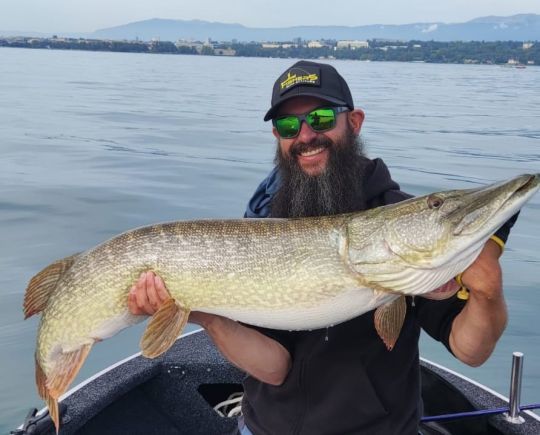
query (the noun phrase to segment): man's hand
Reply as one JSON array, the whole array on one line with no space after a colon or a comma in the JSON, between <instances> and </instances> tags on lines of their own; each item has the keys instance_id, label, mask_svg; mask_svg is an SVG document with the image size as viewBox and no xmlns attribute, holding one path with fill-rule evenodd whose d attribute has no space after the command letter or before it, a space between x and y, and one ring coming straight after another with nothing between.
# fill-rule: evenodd
<instances>
[{"instance_id":1,"label":"man's hand","mask_svg":"<svg viewBox=\"0 0 540 435\"><path fill-rule=\"evenodd\" d=\"M465 287L469 289L472 297L489 299L502 297L502 273L499 261L499 258L502 253L498 244L489 240L484 247L478 258L475 261L462 275L462 281Z\"/></svg>"},{"instance_id":2,"label":"man's hand","mask_svg":"<svg viewBox=\"0 0 540 435\"><path fill-rule=\"evenodd\" d=\"M455 356L463 362L472 366L477 366L486 361L493 351L498 340L502 334L507 322L507 311L502 288L502 275L499 260L501 249L498 244L489 239L476 261L462 274L462 282L470 291L470 295L466 305L461 312L454 320L450 336L450 346Z\"/></svg>"},{"instance_id":3,"label":"man's hand","mask_svg":"<svg viewBox=\"0 0 540 435\"><path fill-rule=\"evenodd\" d=\"M273 385L280 385L285 379L290 369L291 359L288 351L279 343L255 330L242 325L228 318L208 313L192 311L189 316L189 322L198 324L204 327L222 354L233 364L260 380ZM165 301L171 297L162 279L149 270L143 273L131 289L128 298L128 308L133 315L153 315Z\"/></svg>"},{"instance_id":4,"label":"man's hand","mask_svg":"<svg viewBox=\"0 0 540 435\"><path fill-rule=\"evenodd\" d=\"M128 307L131 313L135 315L152 315L158 310L162 303L171 297L162 278L151 271L147 271L142 273L138 280L131 288L128 298ZM217 316L211 314L199 312L191 312L189 318L189 322L197 324L206 328Z\"/></svg>"},{"instance_id":5,"label":"man's hand","mask_svg":"<svg viewBox=\"0 0 540 435\"><path fill-rule=\"evenodd\" d=\"M153 315L159 308L163 302L170 298L170 296L161 277L157 276L152 272L148 271L141 274L138 280L131 289L128 298L128 307L131 313L135 315Z\"/></svg>"}]
</instances>

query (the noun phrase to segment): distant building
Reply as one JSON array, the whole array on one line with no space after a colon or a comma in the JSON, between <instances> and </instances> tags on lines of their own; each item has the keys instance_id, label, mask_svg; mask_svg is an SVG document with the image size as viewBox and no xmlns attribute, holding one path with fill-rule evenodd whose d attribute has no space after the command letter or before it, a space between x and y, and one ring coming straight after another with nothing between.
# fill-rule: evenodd
<instances>
[{"instance_id":1,"label":"distant building","mask_svg":"<svg viewBox=\"0 0 540 435\"><path fill-rule=\"evenodd\" d=\"M389 49L393 50L400 49L406 49L409 47L405 45L387 45L389 46L377 47L377 49L384 51L388 51Z\"/></svg>"},{"instance_id":2,"label":"distant building","mask_svg":"<svg viewBox=\"0 0 540 435\"><path fill-rule=\"evenodd\" d=\"M329 46L325 44L320 41L316 40L311 40L313 41L309 41L307 45L308 48L320 48L327 47Z\"/></svg>"},{"instance_id":3,"label":"distant building","mask_svg":"<svg viewBox=\"0 0 540 435\"><path fill-rule=\"evenodd\" d=\"M530 42L524 42L522 48L524 49L522 50L527 50L533 47L534 45L534 43Z\"/></svg>"},{"instance_id":4,"label":"distant building","mask_svg":"<svg viewBox=\"0 0 540 435\"><path fill-rule=\"evenodd\" d=\"M263 43L262 46L262 48L267 49L271 49L280 48L280 44L272 43Z\"/></svg>"},{"instance_id":5,"label":"distant building","mask_svg":"<svg viewBox=\"0 0 540 435\"><path fill-rule=\"evenodd\" d=\"M415 44L414 43L413 48L422 48L422 45L420 44Z\"/></svg>"},{"instance_id":6,"label":"distant building","mask_svg":"<svg viewBox=\"0 0 540 435\"><path fill-rule=\"evenodd\" d=\"M174 45L178 48L185 47L189 48L194 49L200 54L202 50L204 45L201 41L196 41L178 40Z\"/></svg>"},{"instance_id":7,"label":"distant building","mask_svg":"<svg viewBox=\"0 0 540 435\"><path fill-rule=\"evenodd\" d=\"M198 45L201 45L202 47L202 43L198 41L186 40L180 39L175 42L175 46L178 48L183 47L187 47L194 48Z\"/></svg>"},{"instance_id":8,"label":"distant building","mask_svg":"<svg viewBox=\"0 0 540 435\"><path fill-rule=\"evenodd\" d=\"M369 44L368 41L356 40L341 40L337 42L337 49L351 49L353 50L363 48L369 48Z\"/></svg>"}]
</instances>

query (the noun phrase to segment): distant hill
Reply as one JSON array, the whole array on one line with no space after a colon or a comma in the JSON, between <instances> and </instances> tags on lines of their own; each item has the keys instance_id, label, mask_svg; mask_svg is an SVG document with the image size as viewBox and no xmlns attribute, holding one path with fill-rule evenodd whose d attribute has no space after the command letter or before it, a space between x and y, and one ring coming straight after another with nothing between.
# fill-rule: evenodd
<instances>
[{"instance_id":1,"label":"distant hill","mask_svg":"<svg viewBox=\"0 0 540 435\"><path fill-rule=\"evenodd\" d=\"M399 25L370 25L350 27L346 26L300 26L281 28L252 28L237 24L231 24L193 20L152 19L99 30L83 36L104 39L150 40L156 37L163 41L174 41L182 39L228 41L236 40L240 42L285 41L300 37L304 39L372 39L376 38L398 40L471 41L501 41L514 40L519 41L540 40L540 14L520 14L507 17L499 17L493 16L477 18L464 23L419 23Z\"/></svg>"}]
</instances>

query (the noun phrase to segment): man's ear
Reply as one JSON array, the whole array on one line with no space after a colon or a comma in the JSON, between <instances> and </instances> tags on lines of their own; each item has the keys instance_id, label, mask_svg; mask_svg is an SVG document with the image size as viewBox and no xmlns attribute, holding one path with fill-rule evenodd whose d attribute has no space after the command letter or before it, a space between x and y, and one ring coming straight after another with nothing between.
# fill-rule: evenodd
<instances>
[{"instance_id":1,"label":"man's ear","mask_svg":"<svg viewBox=\"0 0 540 435\"><path fill-rule=\"evenodd\" d=\"M277 138L275 139L278 139L279 141L280 137L277 131L277 130L273 125L272 130L273 135Z\"/></svg>"},{"instance_id":2,"label":"man's ear","mask_svg":"<svg viewBox=\"0 0 540 435\"><path fill-rule=\"evenodd\" d=\"M364 112L360 109L356 109L348 113L348 120L351 127L357 136L360 132L365 116Z\"/></svg>"}]
</instances>

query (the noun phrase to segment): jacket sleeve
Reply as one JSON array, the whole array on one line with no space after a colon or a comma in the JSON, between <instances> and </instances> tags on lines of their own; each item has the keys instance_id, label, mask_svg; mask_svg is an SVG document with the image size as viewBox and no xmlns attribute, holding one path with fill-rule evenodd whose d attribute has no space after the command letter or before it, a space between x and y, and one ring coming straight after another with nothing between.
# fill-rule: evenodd
<instances>
[{"instance_id":1,"label":"jacket sleeve","mask_svg":"<svg viewBox=\"0 0 540 435\"><path fill-rule=\"evenodd\" d=\"M420 297L414 298L416 315L418 321L423 330L429 334L434 339L443 343L446 348L452 353L449 343L449 339L453 321L457 315L461 312L467 301L460 299L455 295L450 298L445 300L432 300Z\"/></svg>"},{"instance_id":2,"label":"jacket sleeve","mask_svg":"<svg viewBox=\"0 0 540 435\"><path fill-rule=\"evenodd\" d=\"M299 331L292 331L278 330L267 328L260 327L240 322L242 325L251 329L253 329L270 338L276 341L282 345L289 353L292 357L294 350L294 338L298 335Z\"/></svg>"},{"instance_id":3,"label":"jacket sleeve","mask_svg":"<svg viewBox=\"0 0 540 435\"><path fill-rule=\"evenodd\" d=\"M502 226L495 232L495 235L505 243L507 241L510 231L517 219L519 214L519 212L514 215Z\"/></svg>"}]
</instances>

